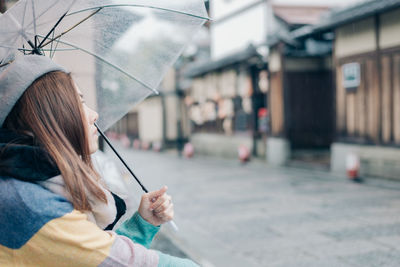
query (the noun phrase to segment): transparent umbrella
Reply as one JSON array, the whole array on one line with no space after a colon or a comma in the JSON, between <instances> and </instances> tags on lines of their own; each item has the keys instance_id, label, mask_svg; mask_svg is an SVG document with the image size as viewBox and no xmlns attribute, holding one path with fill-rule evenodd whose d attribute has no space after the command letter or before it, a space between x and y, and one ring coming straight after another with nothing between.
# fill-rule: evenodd
<instances>
[{"instance_id":1,"label":"transparent umbrella","mask_svg":"<svg viewBox=\"0 0 400 267\"><path fill-rule=\"evenodd\" d=\"M80 54L83 58L92 57L91 62L87 62L88 67L95 69L97 86L96 91L97 109L100 115L98 124L104 131L129 111L136 104L152 93L157 93L157 89L164 75L176 60L184 48L190 41L195 33L207 19L207 15L203 0L97 0L21 0L4 14L0 16L0 61L6 63L8 58L15 55L18 51L28 54L32 53L55 57L54 60L67 57L73 52L75 58ZM70 71L77 73L82 72L81 66L71 66Z\"/></svg>"},{"instance_id":2,"label":"transparent umbrella","mask_svg":"<svg viewBox=\"0 0 400 267\"><path fill-rule=\"evenodd\" d=\"M208 19L203 0L39 0L21 0L0 17L0 65L8 64L14 57L24 54L38 54L51 57L56 61L67 58L71 55L85 60L84 64L73 64L67 68L77 75L90 70L95 74L95 89L96 108L99 114L98 127L105 130L131 110L133 106L152 94L158 94L157 89L165 74L177 59L195 33ZM148 190L138 181L144 191ZM137 179L124 161L133 176Z\"/></svg>"}]
</instances>

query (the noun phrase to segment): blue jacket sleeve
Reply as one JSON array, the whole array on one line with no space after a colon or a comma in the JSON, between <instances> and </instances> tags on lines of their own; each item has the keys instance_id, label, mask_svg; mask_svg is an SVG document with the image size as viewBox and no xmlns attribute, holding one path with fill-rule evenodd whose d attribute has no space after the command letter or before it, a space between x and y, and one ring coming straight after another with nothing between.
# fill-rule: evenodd
<instances>
[{"instance_id":1,"label":"blue jacket sleeve","mask_svg":"<svg viewBox=\"0 0 400 267\"><path fill-rule=\"evenodd\" d=\"M133 216L122 224L116 231L117 234L125 236L129 238L133 241L142 245L147 248L149 248L155 235L157 234L160 229L160 226L154 226L143 219L137 211Z\"/></svg>"},{"instance_id":2,"label":"blue jacket sleeve","mask_svg":"<svg viewBox=\"0 0 400 267\"><path fill-rule=\"evenodd\" d=\"M142 245L147 248L149 248L155 235L157 234L160 229L160 226L154 226L143 219L137 211L131 218L123 223L116 231L117 234L125 236L129 238L133 241ZM158 267L200 267L190 260L186 259L179 258L156 251L159 256L159 260Z\"/></svg>"}]
</instances>

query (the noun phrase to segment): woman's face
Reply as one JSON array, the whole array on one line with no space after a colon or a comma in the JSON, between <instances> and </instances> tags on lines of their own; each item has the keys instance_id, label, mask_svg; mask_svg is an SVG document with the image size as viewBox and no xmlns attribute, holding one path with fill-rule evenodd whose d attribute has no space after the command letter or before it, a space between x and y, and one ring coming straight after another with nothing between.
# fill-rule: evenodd
<instances>
[{"instance_id":1,"label":"woman's face","mask_svg":"<svg viewBox=\"0 0 400 267\"><path fill-rule=\"evenodd\" d=\"M98 113L93 110L87 106L82 93L78 87L79 86L75 86L80 97L82 105L83 105L83 109L86 121L88 123L87 128L89 148L91 154L95 153L98 149L98 138L97 129L94 124L95 122L98 118Z\"/></svg>"}]
</instances>

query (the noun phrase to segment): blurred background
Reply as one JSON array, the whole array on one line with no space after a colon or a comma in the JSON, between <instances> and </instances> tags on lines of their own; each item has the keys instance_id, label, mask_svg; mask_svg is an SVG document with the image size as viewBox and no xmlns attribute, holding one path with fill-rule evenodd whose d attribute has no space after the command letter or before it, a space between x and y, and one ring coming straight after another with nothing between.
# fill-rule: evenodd
<instances>
[{"instance_id":1,"label":"blurred background","mask_svg":"<svg viewBox=\"0 0 400 267\"><path fill-rule=\"evenodd\" d=\"M400 170L399 155L396 148L400 143L400 109L395 105L400 98L398 73L400 45L398 1L358 1L276 0L272 1L236 0L205 1L212 21L205 25L164 80L160 89L161 95L150 98L134 109L111 129L119 135L126 135L130 141L145 148L166 149L172 148L182 151L186 143L190 143L196 154L238 158L238 149L244 150L245 157L254 157L275 165L299 165L309 164L337 172L345 172L348 154L357 154L362 166L362 174L396 179Z\"/></svg>"},{"instance_id":2,"label":"blurred background","mask_svg":"<svg viewBox=\"0 0 400 267\"><path fill-rule=\"evenodd\" d=\"M162 82L159 95L149 97L109 129L107 133L139 174L153 190L167 183L176 203L176 222L181 228L180 234L165 229L160 238L160 247L175 255L191 257L203 266L400 266L400 193L400 75L400 0L208 0L205 4L212 20L204 25ZM61 60L65 65L85 62L79 76L75 76L90 105L97 105L91 95L101 83L96 83L96 71L90 61L69 57ZM124 174L126 185L118 185L122 195L138 187ZM0 9L2 13L16 1L0 0ZM138 189L134 194L138 199L141 193Z\"/></svg>"}]
</instances>

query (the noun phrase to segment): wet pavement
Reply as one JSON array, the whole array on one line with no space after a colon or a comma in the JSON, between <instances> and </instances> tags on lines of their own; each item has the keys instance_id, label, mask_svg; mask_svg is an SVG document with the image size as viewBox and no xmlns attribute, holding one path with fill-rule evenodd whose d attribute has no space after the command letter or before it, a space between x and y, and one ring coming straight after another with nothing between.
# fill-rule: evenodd
<instances>
[{"instance_id":1,"label":"wet pavement","mask_svg":"<svg viewBox=\"0 0 400 267\"><path fill-rule=\"evenodd\" d=\"M162 228L160 241L155 241L155 246L162 251L179 256L186 255L204 266L250 267L255 266L319 266L400 266L400 183L396 182L376 180L367 180L364 184L355 183L323 171L288 168L273 168L260 161L251 162L245 165L233 160L204 157L196 157L192 159L179 158L176 154L167 152L137 151L120 148L121 153L133 168L136 174L150 190L155 190L166 184L169 188L168 192L173 196L175 211L175 221L181 230L176 233L167 226ZM131 179L130 190L134 195L141 196L140 188Z\"/></svg>"}]
</instances>

